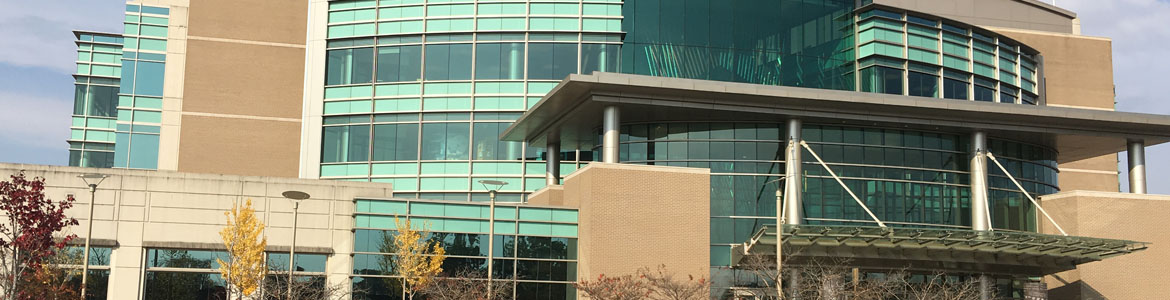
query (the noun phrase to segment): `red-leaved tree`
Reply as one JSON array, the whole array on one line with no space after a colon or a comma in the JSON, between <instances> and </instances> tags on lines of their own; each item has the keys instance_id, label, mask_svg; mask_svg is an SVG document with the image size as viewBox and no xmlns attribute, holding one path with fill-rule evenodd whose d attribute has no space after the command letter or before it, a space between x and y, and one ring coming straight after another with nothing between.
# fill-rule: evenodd
<instances>
[{"instance_id":1,"label":"red-leaved tree","mask_svg":"<svg viewBox=\"0 0 1170 300\"><path fill-rule=\"evenodd\" d=\"M30 299L38 297L22 290L19 284L24 276L31 276L41 269L43 262L65 246L68 241L77 236L70 234L55 240L56 235L69 226L78 224L78 220L66 216L65 211L73 206L74 199L70 197L63 201L55 202L44 195L44 178L36 177L28 180L23 171L11 177L11 181L0 181L0 212L5 214L6 222L0 222L0 273L0 282L0 288L5 299Z\"/></svg>"}]
</instances>

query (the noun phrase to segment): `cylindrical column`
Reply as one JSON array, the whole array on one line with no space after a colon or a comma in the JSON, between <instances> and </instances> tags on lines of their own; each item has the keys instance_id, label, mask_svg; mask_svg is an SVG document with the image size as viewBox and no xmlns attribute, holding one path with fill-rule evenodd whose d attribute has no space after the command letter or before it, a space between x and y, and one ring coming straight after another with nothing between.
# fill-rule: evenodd
<instances>
[{"instance_id":1,"label":"cylindrical column","mask_svg":"<svg viewBox=\"0 0 1170 300\"><path fill-rule=\"evenodd\" d=\"M972 229L978 231L987 231L993 228L989 217L988 172L986 159L987 147L987 136L985 131L974 131L971 136L970 162L969 166L971 182L971 197L970 201L971 211ZM990 275L983 274L979 276L980 300L988 300L994 298Z\"/></svg>"},{"instance_id":2,"label":"cylindrical column","mask_svg":"<svg viewBox=\"0 0 1170 300\"><path fill-rule=\"evenodd\" d=\"M618 107L614 106L608 106L604 108L603 117L603 149L602 162L607 163L619 163L619 140L620 132L619 128L620 120L620 112Z\"/></svg>"},{"instance_id":3,"label":"cylindrical column","mask_svg":"<svg viewBox=\"0 0 1170 300\"><path fill-rule=\"evenodd\" d=\"M979 276L980 300L992 300L995 296L995 292L992 283L992 278L988 275L984 274Z\"/></svg>"},{"instance_id":4,"label":"cylindrical column","mask_svg":"<svg viewBox=\"0 0 1170 300\"><path fill-rule=\"evenodd\" d=\"M1128 152L1129 182L1130 192L1136 194L1146 194L1147 192L1145 149L1144 140L1128 140Z\"/></svg>"},{"instance_id":5,"label":"cylindrical column","mask_svg":"<svg viewBox=\"0 0 1170 300\"><path fill-rule=\"evenodd\" d=\"M523 79L523 63L524 59L523 50L524 45L518 43L510 45L509 54L509 64L508 68L509 74L509 79Z\"/></svg>"},{"instance_id":6,"label":"cylindrical column","mask_svg":"<svg viewBox=\"0 0 1170 300\"><path fill-rule=\"evenodd\" d=\"M560 147L559 142L551 142L551 141L546 144L546 153L547 157L546 162L546 186L559 185L559 180L560 174L559 169L560 157L559 159Z\"/></svg>"},{"instance_id":7,"label":"cylindrical column","mask_svg":"<svg viewBox=\"0 0 1170 300\"><path fill-rule=\"evenodd\" d=\"M987 140L986 132L981 131L975 131L971 136L970 174L971 188L971 197L970 202L971 210L972 230L983 231L991 230L992 226L988 217L989 208L988 205L988 175L986 162Z\"/></svg>"},{"instance_id":8,"label":"cylindrical column","mask_svg":"<svg viewBox=\"0 0 1170 300\"><path fill-rule=\"evenodd\" d=\"M787 139L785 164L786 168L785 177L784 201L785 211L785 224L794 225L798 225L803 223L802 179L802 170L801 147L799 143L803 140L801 138L802 124L801 120L793 118L788 121L787 125L788 133L786 139Z\"/></svg>"}]
</instances>

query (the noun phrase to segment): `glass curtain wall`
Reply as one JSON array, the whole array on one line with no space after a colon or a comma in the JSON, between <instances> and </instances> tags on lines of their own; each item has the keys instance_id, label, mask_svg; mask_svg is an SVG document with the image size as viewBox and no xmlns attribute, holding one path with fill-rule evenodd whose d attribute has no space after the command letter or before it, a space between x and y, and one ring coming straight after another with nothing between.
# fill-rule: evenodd
<instances>
[{"instance_id":1,"label":"glass curtain wall","mask_svg":"<svg viewBox=\"0 0 1170 300\"><path fill-rule=\"evenodd\" d=\"M487 201L486 189L476 182L486 179L508 182L499 195L501 201L521 201L527 193L546 186L543 145L499 141L497 136L568 74L618 71L621 59L622 1L542 1L486 3L351 0L329 2L326 63L321 178L395 183L396 196L431 199ZM593 158L589 150L563 149L561 170L565 176Z\"/></svg>"},{"instance_id":2,"label":"glass curtain wall","mask_svg":"<svg viewBox=\"0 0 1170 300\"><path fill-rule=\"evenodd\" d=\"M492 278L508 282L512 287L515 299L546 299L550 300L575 299L575 290L572 285L576 280L577 238L577 214L576 210L497 205L494 248L488 248L488 220L490 213L487 205L432 201L382 200L358 200L357 202L353 273L352 282L355 292L354 299L404 299L400 278L394 269L391 246L396 235L395 216L401 215L418 224L423 222L429 225L429 240L437 242L447 251L441 276L457 276L467 278L486 279L489 251L494 258Z\"/></svg>"},{"instance_id":3,"label":"glass curtain wall","mask_svg":"<svg viewBox=\"0 0 1170 300\"><path fill-rule=\"evenodd\" d=\"M102 300L107 299L110 274L110 268L112 248L108 247L90 246L89 269L87 283L87 290L88 296L84 299L93 300ZM80 292L81 280L81 270L83 266L79 264L84 258L85 247L71 245L62 250L59 254L66 256L66 264L56 266L66 271L63 277L69 281L70 286Z\"/></svg>"},{"instance_id":4,"label":"glass curtain wall","mask_svg":"<svg viewBox=\"0 0 1170 300\"><path fill-rule=\"evenodd\" d=\"M115 125L117 114L119 79L121 75L122 37L117 35L77 33L78 54L75 78L75 98L69 142L69 166L108 168L114 165L114 157Z\"/></svg>"},{"instance_id":5,"label":"glass curtain wall","mask_svg":"<svg viewBox=\"0 0 1170 300\"><path fill-rule=\"evenodd\" d=\"M915 227L970 228L970 188L968 136L950 133L806 124L801 136L881 220L892 226ZM784 143L780 137L785 128L780 123L679 123L623 124L619 158L623 163L711 168L712 266L726 265L730 246L746 240L763 225L774 224L777 184L775 180L784 174ZM804 214L806 224L877 226L867 214L806 150L802 150L804 166ZM1048 148L1005 140L992 140L992 150L1033 196L1057 192L1055 152ZM993 227L1003 230L1036 231L1035 212L1030 203L997 167L989 166Z\"/></svg>"},{"instance_id":6,"label":"glass curtain wall","mask_svg":"<svg viewBox=\"0 0 1170 300\"><path fill-rule=\"evenodd\" d=\"M628 2L623 7L623 30L627 33L623 41L622 72L634 74L830 89L853 90L853 37L851 16L855 1L849 0L760 0L734 1L689 0L683 1L645 0Z\"/></svg>"},{"instance_id":7,"label":"glass curtain wall","mask_svg":"<svg viewBox=\"0 0 1170 300\"><path fill-rule=\"evenodd\" d=\"M162 115L162 101L165 70L169 16L169 8L127 4L126 9L126 18L124 26L123 52L121 58L121 77L118 95L114 167L119 168L144 169L157 169Z\"/></svg>"},{"instance_id":8,"label":"glass curtain wall","mask_svg":"<svg viewBox=\"0 0 1170 300\"><path fill-rule=\"evenodd\" d=\"M219 266L217 259L227 261L229 256L225 251L186 249L166 249L156 248L146 250L146 261L143 299L227 299L226 282L219 273ZM293 279L307 284L324 286L325 281L326 254L297 253L296 268ZM274 281L286 281L289 257L287 253L269 252L266 257L269 268L269 276L266 280L270 283Z\"/></svg>"},{"instance_id":9,"label":"glass curtain wall","mask_svg":"<svg viewBox=\"0 0 1170 300\"><path fill-rule=\"evenodd\" d=\"M857 47L858 91L924 97L1036 105L1039 92L1037 86L1038 53L1018 43L982 29L934 17L882 8L863 7L856 15Z\"/></svg>"}]
</instances>

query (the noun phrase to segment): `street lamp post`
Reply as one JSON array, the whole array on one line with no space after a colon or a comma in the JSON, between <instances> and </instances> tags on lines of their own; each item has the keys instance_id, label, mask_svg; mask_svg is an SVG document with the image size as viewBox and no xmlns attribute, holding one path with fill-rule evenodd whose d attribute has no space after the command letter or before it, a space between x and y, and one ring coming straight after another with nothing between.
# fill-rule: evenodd
<instances>
[{"instance_id":1,"label":"street lamp post","mask_svg":"<svg viewBox=\"0 0 1170 300\"><path fill-rule=\"evenodd\" d=\"M103 174L94 174L90 173L77 176L85 182L89 189L91 196L91 200L89 207L87 222L87 232L85 240L84 252L82 264L83 271L81 285L81 299L86 299L88 277L89 265L89 260L93 228L93 219L95 207L95 196L97 187L108 176ZM96 181L91 184L91 180Z\"/></svg>"},{"instance_id":2,"label":"street lamp post","mask_svg":"<svg viewBox=\"0 0 1170 300\"><path fill-rule=\"evenodd\" d=\"M777 217L776 222L776 254L777 270L775 285L776 283L777 300L783 297L782 277L782 244L783 240L782 237L785 211L783 197L784 193L779 184L784 183L787 177L780 177L780 178L764 183L768 184L776 181L778 185L776 192L776 213Z\"/></svg>"},{"instance_id":3,"label":"street lamp post","mask_svg":"<svg viewBox=\"0 0 1170 300\"><path fill-rule=\"evenodd\" d=\"M481 180L477 182L482 184L485 188L489 190L489 240L487 281L487 295L488 299L493 299L493 285L494 245L494 236L495 206L497 191L504 186L508 184L507 182L494 180ZM490 185L494 187L489 187Z\"/></svg>"},{"instance_id":4,"label":"street lamp post","mask_svg":"<svg viewBox=\"0 0 1170 300\"><path fill-rule=\"evenodd\" d=\"M297 191L284 191L281 196L293 200L293 214L292 235L289 252L290 258L289 258L287 290L288 299L293 299L293 278L295 262L295 248L296 236L297 222L299 210L299 203L303 200L307 199L311 196L305 192Z\"/></svg>"}]
</instances>

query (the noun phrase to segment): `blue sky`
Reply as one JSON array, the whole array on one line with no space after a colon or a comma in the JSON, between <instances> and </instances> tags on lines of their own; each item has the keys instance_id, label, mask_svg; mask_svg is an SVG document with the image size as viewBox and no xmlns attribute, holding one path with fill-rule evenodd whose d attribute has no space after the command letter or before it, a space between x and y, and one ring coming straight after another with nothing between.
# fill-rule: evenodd
<instances>
[{"instance_id":1,"label":"blue sky","mask_svg":"<svg viewBox=\"0 0 1170 300\"><path fill-rule=\"evenodd\" d=\"M105 0L72 1L60 0L21 1L17 0L0 0L0 162L10 162L61 165L67 164L68 153L65 140L68 136L72 103L72 73L76 56L71 29L113 32L121 32L123 1ZM1077 12L1082 21L1083 34L1113 38L1115 82L1117 87L1118 110L1170 115L1170 100L1163 96L1168 82L1164 72L1170 68L1170 14L1170 0L1057 0L1057 5ZM1164 178L1170 177L1170 144L1148 148L1149 173L1151 193L1170 194L1170 186Z\"/></svg>"}]
</instances>

